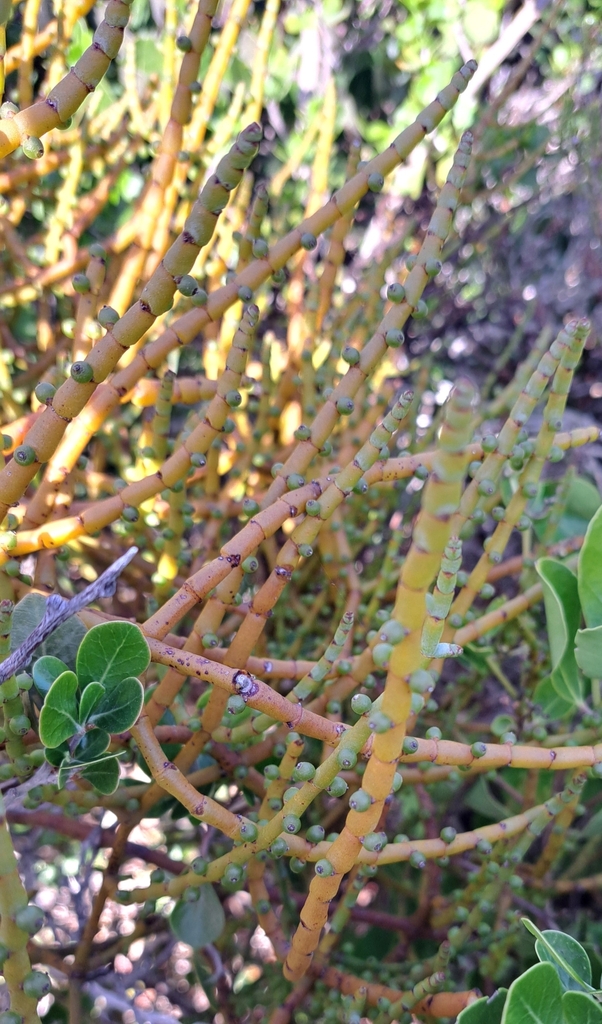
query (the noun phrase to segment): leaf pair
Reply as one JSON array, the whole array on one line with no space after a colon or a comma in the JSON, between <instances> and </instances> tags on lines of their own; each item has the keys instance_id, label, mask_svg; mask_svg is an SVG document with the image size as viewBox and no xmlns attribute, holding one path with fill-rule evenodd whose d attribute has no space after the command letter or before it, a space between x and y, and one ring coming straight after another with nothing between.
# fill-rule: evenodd
<instances>
[{"instance_id":1,"label":"leaf pair","mask_svg":"<svg viewBox=\"0 0 602 1024\"><path fill-rule=\"evenodd\" d=\"M592 967L586 951L572 936L555 930L540 931L529 919L523 919L523 924L536 938L535 950L540 963L532 967L514 981L509 990L501 989L490 999L485 998L477 1001L462 1011L458 1018L458 1024L568 1024L602 1024L602 1008L595 998L600 993L592 985Z\"/></svg>"},{"instance_id":2,"label":"leaf pair","mask_svg":"<svg viewBox=\"0 0 602 1024\"><path fill-rule=\"evenodd\" d=\"M549 558L539 559L536 567L542 583L552 667L551 678L539 684L535 692L535 698L552 718L563 718L584 702L584 686L581 674L590 679L602 678L602 507L600 507L589 523L584 542L580 552L577 576L562 562ZM582 616L587 624L585 629L580 628Z\"/></svg>"},{"instance_id":3,"label":"leaf pair","mask_svg":"<svg viewBox=\"0 0 602 1024\"><path fill-rule=\"evenodd\" d=\"M59 768L59 785L64 785L71 772L78 771L103 793L113 792L117 785L119 773L116 755L105 753L109 745L110 735L130 728L138 718L143 704L143 687L136 675L144 671L151 660L148 646L138 626L125 622L110 622L93 627L83 639L76 656L76 672L71 671L61 660L53 656L45 656L36 662L33 669L34 682L39 691L46 694L39 721L40 738L47 750L47 758Z\"/></svg>"}]
</instances>

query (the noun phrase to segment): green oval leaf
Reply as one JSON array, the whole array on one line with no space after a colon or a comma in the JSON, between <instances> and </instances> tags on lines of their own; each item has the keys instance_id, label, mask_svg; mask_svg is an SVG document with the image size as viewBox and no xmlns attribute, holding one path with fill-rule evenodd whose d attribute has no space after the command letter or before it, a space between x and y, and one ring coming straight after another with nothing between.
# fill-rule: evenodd
<instances>
[{"instance_id":1,"label":"green oval leaf","mask_svg":"<svg viewBox=\"0 0 602 1024\"><path fill-rule=\"evenodd\" d=\"M47 694L54 681L64 672L68 670L68 665L60 659L49 655L46 655L39 658L34 662L32 672L34 684L39 693L43 696Z\"/></svg>"},{"instance_id":2,"label":"green oval leaf","mask_svg":"<svg viewBox=\"0 0 602 1024\"><path fill-rule=\"evenodd\" d=\"M585 993L576 991L568 991L564 993L562 1000L562 1007L565 1024L602 1024L602 1009L598 1003L590 996Z\"/></svg>"},{"instance_id":3,"label":"green oval leaf","mask_svg":"<svg viewBox=\"0 0 602 1024\"><path fill-rule=\"evenodd\" d=\"M62 624L39 645L32 654L33 659L48 655L61 659L72 670L75 666L76 652L86 633L85 628L76 615ZM11 651L15 650L27 638L43 617L47 601L41 594L28 594L15 606L11 632Z\"/></svg>"},{"instance_id":4,"label":"green oval leaf","mask_svg":"<svg viewBox=\"0 0 602 1024\"><path fill-rule=\"evenodd\" d=\"M545 939L551 950L546 947L539 937L536 942L535 951L540 961L552 963L557 971L563 988L567 990L582 990L587 986L591 986L592 976L590 960L580 943L571 936L558 930L546 930L541 932L541 936ZM576 978L580 979L584 983L580 985Z\"/></svg>"},{"instance_id":5,"label":"green oval leaf","mask_svg":"<svg viewBox=\"0 0 602 1024\"><path fill-rule=\"evenodd\" d=\"M103 688L104 694L88 719L88 724L112 733L122 732L128 729L136 722L143 705L144 693L142 685L136 677L129 677L118 681L106 682Z\"/></svg>"},{"instance_id":6,"label":"green oval leaf","mask_svg":"<svg viewBox=\"0 0 602 1024\"><path fill-rule=\"evenodd\" d=\"M200 895L198 901L192 902L178 901L175 906L170 918L170 924L177 937L195 949L199 949L217 940L225 927L225 913L212 884L204 884L200 889Z\"/></svg>"},{"instance_id":7,"label":"green oval leaf","mask_svg":"<svg viewBox=\"0 0 602 1024\"><path fill-rule=\"evenodd\" d=\"M505 1004L500 1024L559 1024L559 1009L562 996L562 989L557 972L549 962L534 965L511 984Z\"/></svg>"},{"instance_id":8,"label":"green oval leaf","mask_svg":"<svg viewBox=\"0 0 602 1024\"><path fill-rule=\"evenodd\" d=\"M150 662L150 651L141 630L135 624L122 621L98 624L89 630L80 645L77 656L76 671L82 687L93 681L107 684L122 681L125 677L137 676L146 670Z\"/></svg>"},{"instance_id":9,"label":"green oval leaf","mask_svg":"<svg viewBox=\"0 0 602 1024\"><path fill-rule=\"evenodd\" d=\"M501 1024L502 1015L508 991L506 988L500 988L490 998L485 997L476 1001L461 1011L457 1019L457 1024Z\"/></svg>"},{"instance_id":10,"label":"green oval leaf","mask_svg":"<svg viewBox=\"0 0 602 1024\"><path fill-rule=\"evenodd\" d=\"M101 683L95 682L91 682L84 690L81 697L79 711L79 720L81 724L85 724L93 711L98 705L105 693L105 688Z\"/></svg>"},{"instance_id":11,"label":"green oval leaf","mask_svg":"<svg viewBox=\"0 0 602 1024\"><path fill-rule=\"evenodd\" d=\"M595 679L602 678L602 626L578 630L576 636L576 643L575 656L578 666L587 677Z\"/></svg>"},{"instance_id":12,"label":"green oval leaf","mask_svg":"<svg viewBox=\"0 0 602 1024\"><path fill-rule=\"evenodd\" d=\"M78 729L76 695L78 687L78 681L76 675L70 671L65 671L55 680L47 694L40 714L39 727L40 739L45 746L52 748L57 747L76 733Z\"/></svg>"},{"instance_id":13,"label":"green oval leaf","mask_svg":"<svg viewBox=\"0 0 602 1024\"><path fill-rule=\"evenodd\" d=\"M107 749L110 743L110 734L100 729L94 729L84 734L73 752L73 759L79 763L84 763L95 759L102 755Z\"/></svg>"},{"instance_id":14,"label":"green oval leaf","mask_svg":"<svg viewBox=\"0 0 602 1024\"><path fill-rule=\"evenodd\" d=\"M541 558L536 564L536 569L542 581L548 635L553 669L558 668L566 651L572 642L580 623L580 608L577 578L563 563L551 558Z\"/></svg>"},{"instance_id":15,"label":"green oval leaf","mask_svg":"<svg viewBox=\"0 0 602 1024\"><path fill-rule=\"evenodd\" d=\"M573 712L574 708L574 704L572 700L568 701L562 697L554 686L551 677L542 680L537 686L533 695L534 702L540 706L545 714L552 720L557 720L565 718Z\"/></svg>"},{"instance_id":16,"label":"green oval leaf","mask_svg":"<svg viewBox=\"0 0 602 1024\"><path fill-rule=\"evenodd\" d=\"M111 756L95 762L84 769L81 773L82 777L91 783L96 790L105 795L109 795L114 792L117 788L119 780L119 766L117 756Z\"/></svg>"},{"instance_id":17,"label":"green oval leaf","mask_svg":"<svg viewBox=\"0 0 602 1024\"><path fill-rule=\"evenodd\" d=\"M592 518L587 529L584 542L580 552L578 564L578 588L581 605L587 627L591 628L602 625L602 506Z\"/></svg>"}]
</instances>

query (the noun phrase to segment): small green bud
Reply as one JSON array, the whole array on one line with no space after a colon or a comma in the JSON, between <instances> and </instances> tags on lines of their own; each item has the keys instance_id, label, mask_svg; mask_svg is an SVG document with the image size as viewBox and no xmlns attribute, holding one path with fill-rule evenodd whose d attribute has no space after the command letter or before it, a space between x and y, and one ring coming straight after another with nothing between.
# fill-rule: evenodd
<instances>
[{"instance_id":1,"label":"small green bud","mask_svg":"<svg viewBox=\"0 0 602 1024\"><path fill-rule=\"evenodd\" d=\"M387 289L387 299L395 304L403 302L406 296L406 292L404 286L399 283L391 283Z\"/></svg>"},{"instance_id":2,"label":"small green bud","mask_svg":"<svg viewBox=\"0 0 602 1024\"><path fill-rule=\"evenodd\" d=\"M303 543L298 545L298 551L300 556L304 558L310 558L313 554L313 548L308 544Z\"/></svg>"},{"instance_id":3,"label":"small green bud","mask_svg":"<svg viewBox=\"0 0 602 1024\"><path fill-rule=\"evenodd\" d=\"M317 244L316 236L309 232L304 232L301 236L300 241L301 247L305 250L310 251L316 248Z\"/></svg>"},{"instance_id":4,"label":"small green bud","mask_svg":"<svg viewBox=\"0 0 602 1024\"><path fill-rule=\"evenodd\" d=\"M131 523L136 523L139 519L139 514L138 510L133 506L126 505L123 509L121 514L122 518Z\"/></svg>"},{"instance_id":5,"label":"small green bud","mask_svg":"<svg viewBox=\"0 0 602 1024\"><path fill-rule=\"evenodd\" d=\"M429 475L429 471L427 467L421 464L422 465L418 465L414 471L414 476L418 479L423 481L427 480Z\"/></svg>"},{"instance_id":6,"label":"small green bud","mask_svg":"<svg viewBox=\"0 0 602 1024\"><path fill-rule=\"evenodd\" d=\"M442 829L440 833L440 837L444 843L449 844L453 842L456 837L457 833L456 829L451 826L447 826Z\"/></svg>"},{"instance_id":7,"label":"small green bud","mask_svg":"<svg viewBox=\"0 0 602 1024\"><path fill-rule=\"evenodd\" d=\"M534 498L537 494L538 487L535 482L527 482L521 487L522 494L525 498L530 499Z\"/></svg>"},{"instance_id":8,"label":"small green bud","mask_svg":"<svg viewBox=\"0 0 602 1024\"><path fill-rule=\"evenodd\" d=\"M269 250L268 244L263 238L259 238L253 241L252 250L253 257L257 259L261 259L265 258L268 254Z\"/></svg>"},{"instance_id":9,"label":"small green bud","mask_svg":"<svg viewBox=\"0 0 602 1024\"><path fill-rule=\"evenodd\" d=\"M371 713L368 724L370 728L374 733L379 734L385 733L391 728L393 723L387 715L378 710Z\"/></svg>"},{"instance_id":10,"label":"small green bud","mask_svg":"<svg viewBox=\"0 0 602 1024\"><path fill-rule=\"evenodd\" d=\"M10 730L16 735L23 736L28 732L31 727L30 719L24 714L20 714L11 718L8 723Z\"/></svg>"},{"instance_id":11,"label":"small green bud","mask_svg":"<svg viewBox=\"0 0 602 1024\"><path fill-rule=\"evenodd\" d=\"M208 295L206 291L201 288L197 288L197 292L196 290L191 297L191 304L196 307L201 307L206 305L208 299Z\"/></svg>"},{"instance_id":12,"label":"small green bud","mask_svg":"<svg viewBox=\"0 0 602 1024\"><path fill-rule=\"evenodd\" d=\"M297 796L299 791L296 786L292 786L285 790L283 797L283 803L285 803Z\"/></svg>"},{"instance_id":13,"label":"small green bud","mask_svg":"<svg viewBox=\"0 0 602 1024\"><path fill-rule=\"evenodd\" d=\"M483 855L487 856L491 854L493 849L492 845L489 841L484 838L480 838L477 843L476 846L477 851Z\"/></svg>"},{"instance_id":14,"label":"small green bud","mask_svg":"<svg viewBox=\"0 0 602 1024\"><path fill-rule=\"evenodd\" d=\"M362 813L368 810L372 804L372 799L369 793L363 789L358 789L350 798L349 805L354 811Z\"/></svg>"},{"instance_id":15,"label":"small green bud","mask_svg":"<svg viewBox=\"0 0 602 1024\"><path fill-rule=\"evenodd\" d=\"M0 450L8 450L12 445L13 441L11 436L7 434L1 434L1 441Z\"/></svg>"},{"instance_id":16,"label":"small green bud","mask_svg":"<svg viewBox=\"0 0 602 1024\"><path fill-rule=\"evenodd\" d=\"M190 297L194 295L198 288L198 284L195 278L191 274L186 274L179 278L177 282L178 289L183 296Z\"/></svg>"},{"instance_id":17,"label":"small green bud","mask_svg":"<svg viewBox=\"0 0 602 1024\"><path fill-rule=\"evenodd\" d=\"M314 825L309 828L306 833L306 841L312 844L316 844L324 840L325 832L324 828L320 825Z\"/></svg>"},{"instance_id":18,"label":"small green bud","mask_svg":"<svg viewBox=\"0 0 602 1024\"><path fill-rule=\"evenodd\" d=\"M415 754L418 749L419 744L417 739L414 737L405 737L403 741L402 748L402 753L408 755Z\"/></svg>"},{"instance_id":19,"label":"small green bud","mask_svg":"<svg viewBox=\"0 0 602 1024\"><path fill-rule=\"evenodd\" d=\"M203 468L206 464L206 456L201 453L193 453L190 457L190 461L192 466L196 468Z\"/></svg>"},{"instance_id":20,"label":"small green bud","mask_svg":"<svg viewBox=\"0 0 602 1024\"><path fill-rule=\"evenodd\" d=\"M152 871L150 876L150 880L152 884L160 883L164 883L166 877L164 869L157 868Z\"/></svg>"},{"instance_id":21,"label":"small green bud","mask_svg":"<svg viewBox=\"0 0 602 1024\"><path fill-rule=\"evenodd\" d=\"M372 658L376 667L381 668L386 668L389 662L390 657L393 651L393 645L389 643L377 643L372 650Z\"/></svg>"},{"instance_id":22,"label":"small green bud","mask_svg":"<svg viewBox=\"0 0 602 1024\"><path fill-rule=\"evenodd\" d=\"M92 365L88 362L84 360L75 362L71 365L70 374L72 379L79 383L88 383L93 380L94 372Z\"/></svg>"},{"instance_id":23,"label":"small green bud","mask_svg":"<svg viewBox=\"0 0 602 1024\"><path fill-rule=\"evenodd\" d=\"M289 861L289 867L292 872L296 874L300 874L304 870L308 863L297 857L291 857Z\"/></svg>"},{"instance_id":24,"label":"small green bud","mask_svg":"<svg viewBox=\"0 0 602 1024\"><path fill-rule=\"evenodd\" d=\"M219 643L219 640L216 634L211 632L207 632L202 636L201 641L203 648L207 649L217 647Z\"/></svg>"},{"instance_id":25,"label":"small green bud","mask_svg":"<svg viewBox=\"0 0 602 1024\"><path fill-rule=\"evenodd\" d=\"M442 737L442 732L440 728L434 726L427 729L426 734L426 738L430 740L440 740Z\"/></svg>"},{"instance_id":26,"label":"small green bud","mask_svg":"<svg viewBox=\"0 0 602 1024\"><path fill-rule=\"evenodd\" d=\"M312 763L304 761L299 761L293 770L292 775L293 781L299 781L303 782L313 780L316 770Z\"/></svg>"},{"instance_id":27,"label":"small green bud","mask_svg":"<svg viewBox=\"0 0 602 1024\"><path fill-rule=\"evenodd\" d=\"M384 176L378 172L372 172L368 177L367 181L368 189L374 193L380 193L384 186Z\"/></svg>"},{"instance_id":28,"label":"small green bud","mask_svg":"<svg viewBox=\"0 0 602 1024\"><path fill-rule=\"evenodd\" d=\"M412 692L422 694L428 692L434 688L434 680L432 674L424 669L419 669L412 673L409 679L409 686Z\"/></svg>"},{"instance_id":29,"label":"small green bud","mask_svg":"<svg viewBox=\"0 0 602 1024\"><path fill-rule=\"evenodd\" d=\"M33 999L40 999L50 991L50 979L45 971L31 971L25 977L23 981L23 989L26 995L28 995Z\"/></svg>"},{"instance_id":30,"label":"small green bud","mask_svg":"<svg viewBox=\"0 0 602 1024\"><path fill-rule=\"evenodd\" d=\"M42 910L35 905L29 904L28 905L18 908L13 917L18 928L30 935L33 935L41 929L44 923L45 916Z\"/></svg>"},{"instance_id":31,"label":"small green bud","mask_svg":"<svg viewBox=\"0 0 602 1024\"><path fill-rule=\"evenodd\" d=\"M87 294L90 290L91 285L89 279L85 273L76 273L72 280L74 291L79 294Z\"/></svg>"},{"instance_id":32,"label":"small green bud","mask_svg":"<svg viewBox=\"0 0 602 1024\"><path fill-rule=\"evenodd\" d=\"M481 589L479 593L480 597L485 600L489 600L495 596L495 587L489 583L485 583Z\"/></svg>"},{"instance_id":33,"label":"small green bud","mask_svg":"<svg viewBox=\"0 0 602 1024\"><path fill-rule=\"evenodd\" d=\"M336 408L340 415L345 416L351 415L353 412L355 407L353 399L348 397L342 397L336 400Z\"/></svg>"},{"instance_id":34,"label":"small green bud","mask_svg":"<svg viewBox=\"0 0 602 1024\"><path fill-rule=\"evenodd\" d=\"M317 861L315 865L315 873L322 877L326 877L330 876L334 874L334 867L328 859L324 858Z\"/></svg>"},{"instance_id":35,"label":"small green bud","mask_svg":"<svg viewBox=\"0 0 602 1024\"><path fill-rule=\"evenodd\" d=\"M346 748L342 748L337 750L336 756L337 762L340 768L346 770L352 769L357 764L357 754L353 750Z\"/></svg>"},{"instance_id":36,"label":"small green bud","mask_svg":"<svg viewBox=\"0 0 602 1024\"><path fill-rule=\"evenodd\" d=\"M344 796L347 791L348 786L344 779L338 776L336 776L327 788L328 795L334 798L340 798Z\"/></svg>"},{"instance_id":37,"label":"small green bud","mask_svg":"<svg viewBox=\"0 0 602 1024\"><path fill-rule=\"evenodd\" d=\"M34 449L28 445L19 445L14 452L14 459L20 466L30 466L38 460Z\"/></svg>"},{"instance_id":38,"label":"small green bud","mask_svg":"<svg viewBox=\"0 0 602 1024\"><path fill-rule=\"evenodd\" d=\"M349 365L354 366L359 362L360 358L360 354L357 349L352 346L347 346L343 349L342 356L343 360Z\"/></svg>"},{"instance_id":39,"label":"small green bud","mask_svg":"<svg viewBox=\"0 0 602 1024\"><path fill-rule=\"evenodd\" d=\"M311 429L307 426L302 424L295 430L294 435L297 441L306 441L310 439L311 435Z\"/></svg>"},{"instance_id":40,"label":"small green bud","mask_svg":"<svg viewBox=\"0 0 602 1024\"><path fill-rule=\"evenodd\" d=\"M474 758L479 759L486 755L487 751L486 743L481 742L477 742L472 744L471 748L471 752Z\"/></svg>"},{"instance_id":41,"label":"small green bud","mask_svg":"<svg viewBox=\"0 0 602 1024\"><path fill-rule=\"evenodd\" d=\"M242 696L234 694L229 697L226 707L227 713L231 715L236 715L245 710L246 704Z\"/></svg>"},{"instance_id":42,"label":"small green bud","mask_svg":"<svg viewBox=\"0 0 602 1024\"><path fill-rule=\"evenodd\" d=\"M243 877L244 872L242 867L237 864L231 864L227 866L221 881L229 886L234 886L239 884Z\"/></svg>"},{"instance_id":43,"label":"small green bud","mask_svg":"<svg viewBox=\"0 0 602 1024\"><path fill-rule=\"evenodd\" d=\"M413 851L410 855L409 862L411 866L417 869L422 870L426 867L426 859L423 854L419 851Z\"/></svg>"},{"instance_id":44,"label":"small green bud","mask_svg":"<svg viewBox=\"0 0 602 1024\"><path fill-rule=\"evenodd\" d=\"M492 434L487 434L482 438L481 443L482 449L485 454L489 454L495 452L497 449L498 444L498 440L496 436Z\"/></svg>"},{"instance_id":45,"label":"small green bud","mask_svg":"<svg viewBox=\"0 0 602 1024\"><path fill-rule=\"evenodd\" d=\"M478 483L477 490L479 495L485 497L489 497L495 493L496 487L495 482L491 480L487 479L483 479Z\"/></svg>"},{"instance_id":46,"label":"small green bud","mask_svg":"<svg viewBox=\"0 0 602 1024\"><path fill-rule=\"evenodd\" d=\"M398 348L402 346L405 340L405 336L403 330L391 329L385 333L385 341L387 346L391 348Z\"/></svg>"},{"instance_id":47,"label":"small green bud","mask_svg":"<svg viewBox=\"0 0 602 1024\"><path fill-rule=\"evenodd\" d=\"M279 859L287 853L289 849L288 845L284 837L277 837L269 848L269 852L272 857L276 859Z\"/></svg>"},{"instance_id":48,"label":"small green bud","mask_svg":"<svg viewBox=\"0 0 602 1024\"><path fill-rule=\"evenodd\" d=\"M548 455L548 459L551 463L555 463L559 462L564 458L565 454L563 450L557 445L553 445L550 450Z\"/></svg>"},{"instance_id":49,"label":"small green bud","mask_svg":"<svg viewBox=\"0 0 602 1024\"><path fill-rule=\"evenodd\" d=\"M394 619L389 619L382 627L379 631L379 638L383 641L389 644L395 645L399 644L406 634L406 630L401 623Z\"/></svg>"},{"instance_id":50,"label":"small green bud","mask_svg":"<svg viewBox=\"0 0 602 1024\"><path fill-rule=\"evenodd\" d=\"M0 118L5 119L12 119L17 112L18 114L18 108L13 102L7 101L0 105Z\"/></svg>"},{"instance_id":51,"label":"small green bud","mask_svg":"<svg viewBox=\"0 0 602 1024\"><path fill-rule=\"evenodd\" d=\"M385 831L368 833L363 839L362 844L365 849L371 852L380 852L387 844L388 840Z\"/></svg>"},{"instance_id":52,"label":"small green bud","mask_svg":"<svg viewBox=\"0 0 602 1024\"><path fill-rule=\"evenodd\" d=\"M307 515L314 517L319 516L321 511L321 507L319 502L313 499L311 499L306 502L306 511Z\"/></svg>"},{"instance_id":53,"label":"small green bud","mask_svg":"<svg viewBox=\"0 0 602 1024\"><path fill-rule=\"evenodd\" d=\"M44 147L42 141L38 137L32 136L27 136L22 142L22 150L24 155L30 159L40 159L44 154Z\"/></svg>"},{"instance_id":54,"label":"small green bud","mask_svg":"<svg viewBox=\"0 0 602 1024\"><path fill-rule=\"evenodd\" d=\"M435 258L428 258L424 264L424 269L426 273L429 278L433 278L438 275L441 271L442 265L441 261Z\"/></svg>"},{"instance_id":55,"label":"small green bud","mask_svg":"<svg viewBox=\"0 0 602 1024\"><path fill-rule=\"evenodd\" d=\"M301 820L297 815L291 814L287 814L283 819L283 830L290 834L296 834L300 831L301 825Z\"/></svg>"},{"instance_id":56,"label":"small green bud","mask_svg":"<svg viewBox=\"0 0 602 1024\"><path fill-rule=\"evenodd\" d=\"M351 708L356 715L363 715L368 713L372 707L372 700L368 695L360 694L355 694L351 700Z\"/></svg>"},{"instance_id":57,"label":"small green bud","mask_svg":"<svg viewBox=\"0 0 602 1024\"><path fill-rule=\"evenodd\" d=\"M527 515L523 514L519 519L516 524L516 529L522 532L528 530L531 526L531 520Z\"/></svg>"},{"instance_id":58,"label":"small green bud","mask_svg":"<svg viewBox=\"0 0 602 1024\"><path fill-rule=\"evenodd\" d=\"M191 868L194 874L201 876L205 875L207 871L209 865L207 860L203 857L199 856L194 859L191 864Z\"/></svg>"},{"instance_id":59,"label":"small green bud","mask_svg":"<svg viewBox=\"0 0 602 1024\"><path fill-rule=\"evenodd\" d=\"M192 51L192 41L189 36L182 34L177 37L176 41L176 45L178 49L182 52L186 53Z\"/></svg>"},{"instance_id":60,"label":"small green bud","mask_svg":"<svg viewBox=\"0 0 602 1024\"><path fill-rule=\"evenodd\" d=\"M270 764L265 767L263 771L264 777L270 781L274 781L280 778L280 771L277 765L273 764Z\"/></svg>"},{"instance_id":61,"label":"small green bud","mask_svg":"<svg viewBox=\"0 0 602 1024\"><path fill-rule=\"evenodd\" d=\"M286 479L287 490L294 490L299 488L303 486L305 482L304 477L300 474L294 473L289 475Z\"/></svg>"},{"instance_id":62,"label":"small green bud","mask_svg":"<svg viewBox=\"0 0 602 1024\"><path fill-rule=\"evenodd\" d=\"M394 793L398 791L401 787L403 783L403 778L400 772L395 772L393 779L392 786L392 792Z\"/></svg>"},{"instance_id":63,"label":"small green bud","mask_svg":"<svg viewBox=\"0 0 602 1024\"><path fill-rule=\"evenodd\" d=\"M249 286L245 285L241 285L238 289L237 295L239 300L244 303L248 303L252 300L253 294L252 290Z\"/></svg>"},{"instance_id":64,"label":"small green bud","mask_svg":"<svg viewBox=\"0 0 602 1024\"><path fill-rule=\"evenodd\" d=\"M416 320L424 319L428 313L428 308L425 300L419 299L416 304L413 311L413 318Z\"/></svg>"},{"instance_id":65,"label":"small green bud","mask_svg":"<svg viewBox=\"0 0 602 1024\"><path fill-rule=\"evenodd\" d=\"M249 574L256 572L259 567L259 563L258 559L254 556L250 556L242 562L241 567L244 573Z\"/></svg>"},{"instance_id":66,"label":"small green bud","mask_svg":"<svg viewBox=\"0 0 602 1024\"><path fill-rule=\"evenodd\" d=\"M36 387L34 393L38 401L42 404L50 404L56 392L56 388L49 382L40 382Z\"/></svg>"},{"instance_id":67,"label":"small green bud","mask_svg":"<svg viewBox=\"0 0 602 1024\"><path fill-rule=\"evenodd\" d=\"M105 248L101 244L97 243L92 243L89 248L89 254L93 257L100 260L105 260L107 257L107 253Z\"/></svg>"}]
</instances>

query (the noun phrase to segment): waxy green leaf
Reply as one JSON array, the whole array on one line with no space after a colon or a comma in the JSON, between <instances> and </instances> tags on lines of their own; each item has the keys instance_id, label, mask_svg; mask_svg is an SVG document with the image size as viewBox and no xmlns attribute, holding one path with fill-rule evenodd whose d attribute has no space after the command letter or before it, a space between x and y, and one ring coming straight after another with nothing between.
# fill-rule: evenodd
<instances>
[{"instance_id":1,"label":"waxy green leaf","mask_svg":"<svg viewBox=\"0 0 602 1024\"><path fill-rule=\"evenodd\" d=\"M508 992L500 1024L561 1024L560 1020L562 989L558 975L554 967L548 963L539 963L529 969L512 983Z\"/></svg>"},{"instance_id":2,"label":"waxy green leaf","mask_svg":"<svg viewBox=\"0 0 602 1024\"><path fill-rule=\"evenodd\" d=\"M88 718L88 725L93 725L110 733L122 732L130 728L136 721L142 708L144 696L143 687L139 680L133 676L117 681L105 682L103 695Z\"/></svg>"},{"instance_id":3,"label":"waxy green leaf","mask_svg":"<svg viewBox=\"0 0 602 1024\"><path fill-rule=\"evenodd\" d=\"M500 988L489 998L485 997L474 1002L464 1009L459 1015L457 1019L457 1024L501 1024L502 1016L506 1000L508 989L504 988Z\"/></svg>"},{"instance_id":4,"label":"waxy green leaf","mask_svg":"<svg viewBox=\"0 0 602 1024\"><path fill-rule=\"evenodd\" d=\"M84 769L81 773L82 777L91 783L96 790L105 795L109 795L114 792L117 788L119 780L119 764L116 756L112 756L94 762Z\"/></svg>"},{"instance_id":5,"label":"waxy green leaf","mask_svg":"<svg viewBox=\"0 0 602 1024\"><path fill-rule=\"evenodd\" d=\"M579 557L577 574L579 595L586 626L590 628L602 626L602 507L600 507L589 523Z\"/></svg>"},{"instance_id":6,"label":"waxy green leaf","mask_svg":"<svg viewBox=\"0 0 602 1024\"><path fill-rule=\"evenodd\" d=\"M200 887L198 900L191 902L178 900L170 917L170 922L172 929L178 938L189 945L194 949L200 949L207 945L216 941L220 936L225 926L225 913L218 897L212 885L206 883Z\"/></svg>"},{"instance_id":7,"label":"waxy green leaf","mask_svg":"<svg viewBox=\"0 0 602 1024\"><path fill-rule=\"evenodd\" d=\"M562 1008L564 1024L602 1024L602 1008L599 1003L594 1000L593 997L583 992L573 991L566 991L562 998Z\"/></svg>"},{"instance_id":8,"label":"waxy green leaf","mask_svg":"<svg viewBox=\"0 0 602 1024\"><path fill-rule=\"evenodd\" d=\"M581 615L577 578L563 563L551 558L542 558L535 565L542 582L548 635L552 664L551 680L555 690L566 701L576 705L583 701L583 686L578 671L574 653L574 639L580 623Z\"/></svg>"},{"instance_id":9,"label":"waxy green leaf","mask_svg":"<svg viewBox=\"0 0 602 1024\"><path fill-rule=\"evenodd\" d=\"M602 678L602 625L591 628L578 630L576 636L575 658L580 669L587 677L595 679Z\"/></svg>"},{"instance_id":10,"label":"waxy green leaf","mask_svg":"<svg viewBox=\"0 0 602 1024\"><path fill-rule=\"evenodd\" d=\"M137 676L146 670L150 662L150 651L141 630L134 624L122 621L100 623L88 631L82 641L77 654L76 670L81 686L86 687L92 680L106 685L120 681L128 677Z\"/></svg>"},{"instance_id":11,"label":"waxy green leaf","mask_svg":"<svg viewBox=\"0 0 602 1024\"><path fill-rule=\"evenodd\" d=\"M61 674L69 669L68 665L60 659L50 655L46 655L39 658L33 663L32 674L35 687L41 695L45 696L48 692L53 683Z\"/></svg>"},{"instance_id":12,"label":"waxy green leaf","mask_svg":"<svg viewBox=\"0 0 602 1024\"><path fill-rule=\"evenodd\" d=\"M79 720L81 724L85 724L105 694L105 688L101 683L95 682L91 682L84 690L81 697L79 711Z\"/></svg>"},{"instance_id":13,"label":"waxy green leaf","mask_svg":"<svg viewBox=\"0 0 602 1024\"><path fill-rule=\"evenodd\" d=\"M78 729L76 696L78 687L78 681L76 675L70 671L65 671L54 682L48 692L40 714L39 729L40 739L45 746L50 748L57 747L76 733Z\"/></svg>"}]
</instances>

